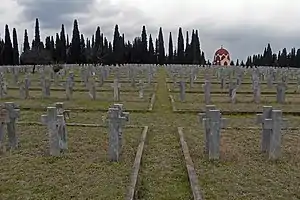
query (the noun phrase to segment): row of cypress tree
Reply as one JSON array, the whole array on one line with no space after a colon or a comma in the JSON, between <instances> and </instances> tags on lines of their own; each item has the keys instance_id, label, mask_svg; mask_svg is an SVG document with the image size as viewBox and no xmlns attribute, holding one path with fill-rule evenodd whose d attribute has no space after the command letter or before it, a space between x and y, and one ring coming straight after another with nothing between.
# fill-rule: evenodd
<instances>
[{"instance_id":1,"label":"row of cypress tree","mask_svg":"<svg viewBox=\"0 0 300 200\"><path fill-rule=\"evenodd\" d=\"M61 31L54 36L47 36L44 43L40 37L40 29L39 20L36 18L35 27L35 34L30 46L27 29L24 33L23 47L21 51L21 55L19 55L17 30L13 27L13 42L11 42L10 31L8 25L5 26L5 38L0 40L0 65L38 64L63 63L75 63L79 64L98 63L111 65L112 64L138 63L143 64L206 64L204 52L200 48L200 41L197 29L193 30L191 34L187 31L185 41L183 35L182 28L178 29L177 48L176 50L173 45L173 37L171 31L168 40L168 52L166 52L164 38L162 28L159 28L158 37L154 39L150 33L149 38L145 26L142 27L141 35L134 38L134 41L125 41L125 35L120 33L118 25L115 25L113 41L109 41L103 34L98 26L94 35L90 38L85 38L79 30L78 20L74 20L72 36L71 40L66 33L64 25L61 26Z\"/></svg>"}]
</instances>

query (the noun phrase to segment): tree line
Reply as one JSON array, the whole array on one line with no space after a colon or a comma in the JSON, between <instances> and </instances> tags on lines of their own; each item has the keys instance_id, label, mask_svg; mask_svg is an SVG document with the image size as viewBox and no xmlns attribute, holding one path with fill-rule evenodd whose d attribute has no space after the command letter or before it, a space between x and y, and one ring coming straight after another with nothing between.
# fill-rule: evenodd
<instances>
[{"instance_id":1,"label":"tree line","mask_svg":"<svg viewBox=\"0 0 300 200\"><path fill-rule=\"evenodd\" d=\"M23 48L19 54L17 30L13 27L13 39L11 43L10 31L8 25L5 26L5 35L4 40L0 38L0 65L25 65L29 64L33 65L42 64L60 64L64 63L75 64L93 64L116 65L129 63L150 64L198 64L202 65L206 64L205 54L200 48L200 41L197 29L193 30L191 34L187 31L185 41L183 35L182 28L178 29L177 48L175 49L173 45L173 40L172 33L169 34L168 49L167 53L165 49L164 38L162 28L159 28L159 33L157 38L153 38L151 34L147 36L146 26L142 27L141 35L137 37L132 41L125 41L125 35L120 33L118 25L115 25L113 41L110 41L102 34L99 25L91 38L85 38L79 30L78 20L74 19L72 36L71 40L68 34L66 34L64 25L62 24L60 32L53 36L47 36L43 42L40 36L40 27L38 17L35 22L35 31L34 38L30 44L27 29L24 33Z\"/></svg>"},{"instance_id":2,"label":"tree line","mask_svg":"<svg viewBox=\"0 0 300 200\"><path fill-rule=\"evenodd\" d=\"M288 52L287 48L284 48L276 54L277 53L273 53L272 49L270 44L267 44L262 54L257 54L250 56L248 56L245 62L243 61L239 62L239 60L236 60L236 62L231 61L230 65L243 66L251 67L262 66L286 67L299 68L300 68L300 49L293 48Z\"/></svg>"}]
</instances>

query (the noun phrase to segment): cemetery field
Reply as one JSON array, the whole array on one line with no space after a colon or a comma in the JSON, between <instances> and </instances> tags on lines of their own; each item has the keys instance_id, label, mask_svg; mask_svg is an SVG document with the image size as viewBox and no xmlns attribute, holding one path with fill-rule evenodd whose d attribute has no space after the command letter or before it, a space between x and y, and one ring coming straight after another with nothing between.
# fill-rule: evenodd
<instances>
[{"instance_id":1,"label":"cemetery field","mask_svg":"<svg viewBox=\"0 0 300 200\"><path fill-rule=\"evenodd\" d=\"M292 84L288 87L284 103L277 102L275 85L268 89L267 84L261 84L260 103L253 103L253 91L249 72L245 69L245 81L239 86L234 103L228 93L228 88L220 89L219 80L215 75L216 69L207 69L216 83L211 85L211 103L220 111L222 118L209 118L208 113L204 116L206 124L198 114L206 112L205 91L203 87L205 69L197 66L188 66L195 70L198 78L192 89L186 82L185 99L181 99L179 84L174 85L172 76L179 73L176 66L158 67L149 65L141 66L128 65L119 68L106 66L97 68L90 66L79 68L67 67L63 74L54 78L46 69L45 76L51 79L50 95L45 95L45 79L40 77L40 73L29 75L31 80L28 97L24 99L13 74L6 73L5 78L9 82L5 96L0 83L0 103L14 102L20 110L20 116L16 123L16 131L19 144L18 148L9 150L8 123L0 108L0 119L4 125L5 139L3 139L0 125L0 140L5 148L0 148L0 199L87 199L184 200L191 199L204 200L231 199L256 200L260 199L271 200L300 199L300 131L299 116L284 113L299 111L300 93L290 94L298 87L295 78L290 74ZM273 131L272 134L282 133L282 139L275 142L280 145L281 155L273 161L267 153L261 151L262 128ZM275 118L266 118L272 127L257 123L257 114L263 112L263 106L272 106L283 111L283 116L287 121L287 127L281 127L282 123L274 124ZM210 154L204 151L207 131L215 137L208 142L216 149L209 148ZM51 118L51 107L57 106L56 102L62 102L64 109L54 108L56 118ZM183 70L184 76L188 80L190 69L180 65L179 70ZM67 129L67 149L63 148L65 140L60 134ZM213 151L218 148L219 156L212 160ZM73 89L72 99L67 99L68 90ZM60 150L56 156L53 152L53 145ZM69 111L69 117L63 118L64 111ZM60 139L54 145L53 135ZM94 96L91 86L95 86L96 96ZM27 79L23 72L19 79ZM73 86L67 89L65 83ZM214 142L218 136L220 142Z\"/></svg>"}]
</instances>

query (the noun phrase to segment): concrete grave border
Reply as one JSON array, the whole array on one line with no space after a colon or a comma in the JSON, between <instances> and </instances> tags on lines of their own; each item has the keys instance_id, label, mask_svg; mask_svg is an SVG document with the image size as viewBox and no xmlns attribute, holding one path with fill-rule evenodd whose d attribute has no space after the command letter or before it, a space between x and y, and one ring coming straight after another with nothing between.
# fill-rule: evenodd
<instances>
[{"instance_id":1,"label":"concrete grave border","mask_svg":"<svg viewBox=\"0 0 300 200\"><path fill-rule=\"evenodd\" d=\"M193 195L193 199L196 200L203 200L199 184L197 175L195 171L194 165L190 155L189 150L187 143L184 138L183 127L178 127L178 133L180 137L180 141L181 147L185 161L186 166L188 174L190 185Z\"/></svg>"},{"instance_id":2,"label":"concrete grave border","mask_svg":"<svg viewBox=\"0 0 300 200\"><path fill-rule=\"evenodd\" d=\"M147 135L149 128L148 126L145 126L142 132L141 140L140 141L136 154L135 161L134 161L132 173L130 178L130 182L126 196L125 200L133 200L135 199L137 183L138 183L138 176L140 168L142 156L143 154L144 145L147 137Z\"/></svg>"},{"instance_id":3,"label":"concrete grave border","mask_svg":"<svg viewBox=\"0 0 300 200\"><path fill-rule=\"evenodd\" d=\"M69 127L96 127L107 128L108 126L109 125L99 124L94 124L78 123L66 123L66 126ZM18 125L23 126L45 126L40 122L31 122L19 121L15 123ZM145 126L130 125L126 125L123 127L128 128L141 128Z\"/></svg>"}]
</instances>

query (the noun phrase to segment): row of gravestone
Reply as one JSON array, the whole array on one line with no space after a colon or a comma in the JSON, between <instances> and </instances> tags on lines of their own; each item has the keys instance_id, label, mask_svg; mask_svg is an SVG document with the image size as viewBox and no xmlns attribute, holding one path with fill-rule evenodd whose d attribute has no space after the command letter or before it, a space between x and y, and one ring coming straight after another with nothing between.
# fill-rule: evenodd
<instances>
[{"instance_id":1,"label":"row of gravestone","mask_svg":"<svg viewBox=\"0 0 300 200\"><path fill-rule=\"evenodd\" d=\"M278 83L277 85L277 89L276 98L277 103L284 103L285 101L286 93L286 89L287 89L286 85L282 83ZM202 86L204 90L204 100L205 104L210 104L211 102L211 92L212 94L211 87L211 82L207 80ZM232 103L236 103L236 97L238 86L234 85L230 85L229 88L228 94ZM180 81L179 84L180 93L179 97L181 102L184 102L186 98L186 85L185 81ZM253 87L253 99L255 103L260 103L261 92L259 87Z\"/></svg>"},{"instance_id":2,"label":"row of gravestone","mask_svg":"<svg viewBox=\"0 0 300 200\"><path fill-rule=\"evenodd\" d=\"M279 158L281 154L282 129L286 127L286 119L283 119L281 110L277 110L272 108L272 106L263 106L263 114L257 114L256 123L262 125L261 142L261 150L263 153L267 153L269 159L274 160ZM226 127L227 123L226 124L227 118L222 118L220 110L217 110L215 105L206 105L204 113L199 113L199 120L203 123L204 127L205 137L205 152L211 160L220 159L220 147L221 129Z\"/></svg>"},{"instance_id":3,"label":"row of gravestone","mask_svg":"<svg viewBox=\"0 0 300 200\"><path fill-rule=\"evenodd\" d=\"M72 99L74 83L74 75L71 71L64 85L65 89L66 97L68 100ZM29 92L30 90L30 81L28 77L25 77L24 81L20 86L20 94L22 99L28 99L30 96ZM41 78L41 86L42 94L43 98L49 98L51 89L50 88L51 84L50 80L44 77L45 78ZM115 101L120 101L120 89L121 85L118 80L119 79L114 79L114 81L111 85L113 89L114 102ZM87 87L89 91L89 95L92 100L96 100L96 86L95 82L89 82L87 83ZM7 88L4 80L3 79L3 74L0 74L0 98L4 98L7 94ZM139 98L143 98L144 96L144 91L145 85L143 81L144 80L139 80L138 87L139 85Z\"/></svg>"},{"instance_id":4,"label":"row of gravestone","mask_svg":"<svg viewBox=\"0 0 300 200\"><path fill-rule=\"evenodd\" d=\"M49 138L49 154L52 156L58 156L63 155L64 151L68 149L67 128L66 121L70 116L70 111L64 109L63 103L57 102L54 107L47 107L47 114L42 115L41 118L42 124L47 126L47 134ZM115 104L108 109L108 119L107 117L108 124L109 146L108 152L109 160L114 161L119 161L122 150L123 143L122 141L123 129L125 122L129 120L129 113L124 111L123 104ZM18 148L18 143L16 129L16 122L20 115L20 111L16 105L12 102L5 102L0 111L0 152L4 153L6 150L4 142L4 138L5 134L4 129L5 124L7 127L8 143L7 147L11 150Z\"/></svg>"}]
</instances>

